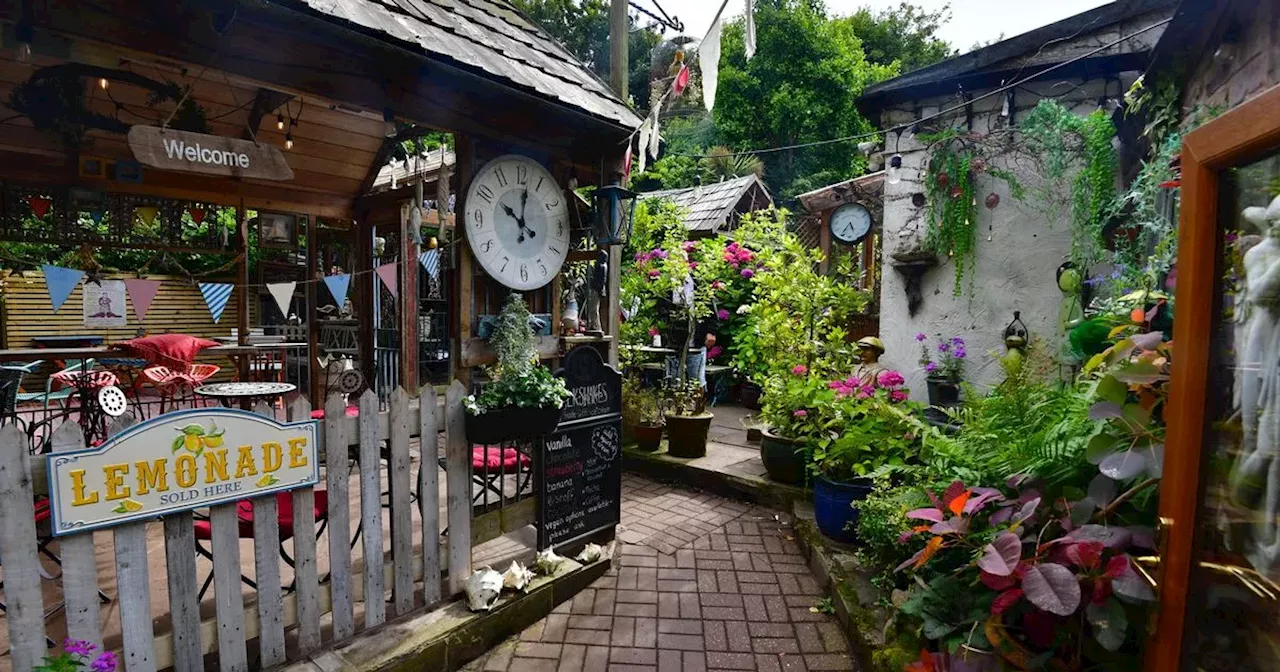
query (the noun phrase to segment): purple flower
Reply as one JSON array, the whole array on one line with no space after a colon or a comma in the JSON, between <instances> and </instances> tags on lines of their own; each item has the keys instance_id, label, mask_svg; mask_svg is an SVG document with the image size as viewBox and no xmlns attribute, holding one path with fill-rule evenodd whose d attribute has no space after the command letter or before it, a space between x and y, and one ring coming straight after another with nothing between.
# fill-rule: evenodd
<instances>
[{"instance_id":1,"label":"purple flower","mask_svg":"<svg viewBox=\"0 0 1280 672\"><path fill-rule=\"evenodd\" d=\"M686 252L692 252L695 248L697 244L693 241L687 241L683 243L683 250Z\"/></svg>"},{"instance_id":2,"label":"purple flower","mask_svg":"<svg viewBox=\"0 0 1280 672\"><path fill-rule=\"evenodd\" d=\"M743 268L740 273L741 277L749 279L754 276L754 271L749 268Z\"/></svg>"},{"instance_id":3,"label":"purple flower","mask_svg":"<svg viewBox=\"0 0 1280 672\"><path fill-rule=\"evenodd\" d=\"M720 355L723 351L722 346L717 345L709 349L707 353L708 359L714 359Z\"/></svg>"},{"instance_id":4,"label":"purple flower","mask_svg":"<svg viewBox=\"0 0 1280 672\"><path fill-rule=\"evenodd\" d=\"M890 401L894 403L900 403L908 399L908 393L903 390L894 390L890 392Z\"/></svg>"},{"instance_id":5,"label":"purple flower","mask_svg":"<svg viewBox=\"0 0 1280 672\"><path fill-rule=\"evenodd\" d=\"M658 278L661 274L660 270L655 269L650 271L648 275L650 279L654 279Z\"/></svg>"},{"instance_id":6,"label":"purple flower","mask_svg":"<svg viewBox=\"0 0 1280 672\"><path fill-rule=\"evenodd\" d=\"M904 377L899 372L891 370L887 370L881 372L878 376L878 382L881 387L891 388L902 385L905 381Z\"/></svg>"},{"instance_id":7,"label":"purple flower","mask_svg":"<svg viewBox=\"0 0 1280 672\"><path fill-rule=\"evenodd\" d=\"M938 369L938 365L933 361L929 361L924 368L927 373L934 373Z\"/></svg>"},{"instance_id":8,"label":"purple flower","mask_svg":"<svg viewBox=\"0 0 1280 672\"><path fill-rule=\"evenodd\" d=\"M915 334L915 340L918 342L924 342L928 338L926 334L922 332Z\"/></svg>"},{"instance_id":9,"label":"purple flower","mask_svg":"<svg viewBox=\"0 0 1280 672\"><path fill-rule=\"evenodd\" d=\"M947 353L950 349L950 344L944 341L943 342L939 342L937 348L940 353Z\"/></svg>"},{"instance_id":10,"label":"purple flower","mask_svg":"<svg viewBox=\"0 0 1280 672\"><path fill-rule=\"evenodd\" d=\"M960 359L964 359L966 355L966 351L964 346L960 345L955 348L952 354L954 358Z\"/></svg>"},{"instance_id":11,"label":"purple flower","mask_svg":"<svg viewBox=\"0 0 1280 672\"><path fill-rule=\"evenodd\" d=\"M953 337L951 340L951 344L956 347L961 347L965 345L965 343L963 339L959 337Z\"/></svg>"},{"instance_id":12,"label":"purple flower","mask_svg":"<svg viewBox=\"0 0 1280 672\"><path fill-rule=\"evenodd\" d=\"M729 319L730 315L729 311L726 309L719 309L717 312L717 318L722 321Z\"/></svg>"},{"instance_id":13,"label":"purple flower","mask_svg":"<svg viewBox=\"0 0 1280 672\"><path fill-rule=\"evenodd\" d=\"M793 416L797 418L803 418L807 416L807 411L803 409L798 409L793 412Z\"/></svg>"},{"instance_id":14,"label":"purple flower","mask_svg":"<svg viewBox=\"0 0 1280 672\"><path fill-rule=\"evenodd\" d=\"M91 656L93 651L97 649L96 645L88 641L80 640L66 639L63 644L63 649L66 653L74 655L87 657Z\"/></svg>"},{"instance_id":15,"label":"purple flower","mask_svg":"<svg viewBox=\"0 0 1280 672\"><path fill-rule=\"evenodd\" d=\"M804 365L796 365L791 371L793 375L800 376L804 375L808 372L808 368Z\"/></svg>"},{"instance_id":16,"label":"purple flower","mask_svg":"<svg viewBox=\"0 0 1280 672\"><path fill-rule=\"evenodd\" d=\"M92 662L90 669L94 672L114 672L117 667L117 657L115 653L110 651L105 651Z\"/></svg>"}]
</instances>

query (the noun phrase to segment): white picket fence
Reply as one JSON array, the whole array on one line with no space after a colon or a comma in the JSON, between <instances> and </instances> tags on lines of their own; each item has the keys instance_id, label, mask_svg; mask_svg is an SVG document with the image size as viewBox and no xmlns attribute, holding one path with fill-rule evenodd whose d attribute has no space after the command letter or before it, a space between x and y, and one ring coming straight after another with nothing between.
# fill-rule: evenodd
<instances>
[{"instance_id":1,"label":"white picket fence","mask_svg":"<svg viewBox=\"0 0 1280 672\"><path fill-rule=\"evenodd\" d=\"M463 385L454 381L442 406L429 386L415 399L399 388L390 399L389 412L379 414L377 396L369 390L359 400L359 417L346 417L346 403L338 394L328 398L322 423L325 475L316 487L292 491L294 583L292 591L281 587L281 547L276 494L253 499L253 538L256 599L246 609L236 503L209 509L215 617L201 619L193 512L164 516L165 576L149 576L146 527L157 523L135 522L114 527L115 587L119 614L122 664L128 672L204 670L205 655L216 652L221 670L266 668L296 659L355 635L356 606L363 606L365 629L460 592L471 569L471 451L463 435ZM14 426L0 427L0 553L12 670L28 672L48 655L44 604L33 500L47 491L45 456L30 456L28 438ZM90 532L57 539L62 566L61 583L68 636L102 645L103 635L94 535ZM314 496L317 489L327 489L329 577L319 576ZM441 560L437 431L443 421L446 436L447 556ZM352 525L348 499L353 460L358 470L363 563L353 568ZM410 490L411 437L417 437L421 550L414 552ZM152 583L167 580L171 629L158 635L153 629ZM70 421L55 430L53 452L84 448L80 427ZM312 408L301 398L288 408L289 419L307 419ZM389 489L390 526L384 530L382 498ZM127 414L113 423L112 435L135 423ZM384 535L390 535L391 560L384 559ZM273 417L273 409L261 404L255 411ZM257 656L250 656L249 642L256 640Z\"/></svg>"}]
</instances>

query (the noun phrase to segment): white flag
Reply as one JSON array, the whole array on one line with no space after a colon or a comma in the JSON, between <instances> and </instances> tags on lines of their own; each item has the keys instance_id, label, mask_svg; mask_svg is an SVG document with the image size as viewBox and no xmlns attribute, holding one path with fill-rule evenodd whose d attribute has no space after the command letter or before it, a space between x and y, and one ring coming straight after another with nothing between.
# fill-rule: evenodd
<instances>
[{"instance_id":1,"label":"white flag","mask_svg":"<svg viewBox=\"0 0 1280 672\"><path fill-rule=\"evenodd\" d=\"M289 315L289 310L293 297L294 291L296 287L296 282L267 283L267 289L274 299L282 314L287 318Z\"/></svg>"},{"instance_id":2,"label":"white flag","mask_svg":"<svg viewBox=\"0 0 1280 672\"><path fill-rule=\"evenodd\" d=\"M697 49L702 76L702 89L705 108L709 111L713 110L718 79L718 63L720 56L721 22L718 15Z\"/></svg>"},{"instance_id":3,"label":"white flag","mask_svg":"<svg viewBox=\"0 0 1280 672\"><path fill-rule=\"evenodd\" d=\"M640 128L638 134L639 139L638 142L639 155L638 172L644 173L647 163L648 148L650 133L650 122L647 118Z\"/></svg>"},{"instance_id":4,"label":"white flag","mask_svg":"<svg viewBox=\"0 0 1280 672\"><path fill-rule=\"evenodd\" d=\"M653 107L650 118L651 124L647 150L642 147L642 155L646 150L653 159L657 160L660 148L660 122L659 117L661 109L661 99Z\"/></svg>"},{"instance_id":5,"label":"white flag","mask_svg":"<svg viewBox=\"0 0 1280 672\"><path fill-rule=\"evenodd\" d=\"M754 20L754 0L745 0L745 56L748 61L753 57L756 51L756 38Z\"/></svg>"}]
</instances>

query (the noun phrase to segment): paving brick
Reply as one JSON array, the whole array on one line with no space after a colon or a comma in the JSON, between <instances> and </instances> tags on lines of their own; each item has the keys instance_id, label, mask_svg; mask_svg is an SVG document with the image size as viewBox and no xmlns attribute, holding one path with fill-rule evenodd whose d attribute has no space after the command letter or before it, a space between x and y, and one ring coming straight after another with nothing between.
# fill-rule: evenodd
<instances>
[{"instance_id":1,"label":"paving brick","mask_svg":"<svg viewBox=\"0 0 1280 672\"><path fill-rule=\"evenodd\" d=\"M610 664L607 668L608 672L655 672L657 667L650 665L615 664Z\"/></svg>"},{"instance_id":2,"label":"paving brick","mask_svg":"<svg viewBox=\"0 0 1280 672\"><path fill-rule=\"evenodd\" d=\"M516 658L536 658L559 659L562 648L561 644L556 643L522 642L516 646L515 655Z\"/></svg>"},{"instance_id":3,"label":"paving brick","mask_svg":"<svg viewBox=\"0 0 1280 672\"><path fill-rule=\"evenodd\" d=\"M657 623L658 633L681 634L690 634L699 635L703 634L703 628L704 622L700 620L690 619L680 619L660 618Z\"/></svg>"},{"instance_id":4,"label":"paving brick","mask_svg":"<svg viewBox=\"0 0 1280 672\"><path fill-rule=\"evenodd\" d=\"M725 623L729 646L729 651L746 652L752 651L752 645L746 622L740 621L728 621Z\"/></svg>"},{"instance_id":5,"label":"paving brick","mask_svg":"<svg viewBox=\"0 0 1280 672\"><path fill-rule=\"evenodd\" d=\"M820 613L815 613L806 608L800 608L792 607L788 609L790 620L794 622L817 622L825 620L826 616Z\"/></svg>"},{"instance_id":6,"label":"paving brick","mask_svg":"<svg viewBox=\"0 0 1280 672\"><path fill-rule=\"evenodd\" d=\"M752 637L779 638L788 638L795 637L795 629L790 623L775 623L753 622L748 624L748 631Z\"/></svg>"},{"instance_id":7,"label":"paving brick","mask_svg":"<svg viewBox=\"0 0 1280 672\"><path fill-rule=\"evenodd\" d=\"M657 571L657 578L659 581L666 580L696 580L697 576L696 570L692 568L671 568L667 569L659 568Z\"/></svg>"},{"instance_id":8,"label":"paving brick","mask_svg":"<svg viewBox=\"0 0 1280 672\"><path fill-rule=\"evenodd\" d=\"M700 635L691 635L671 633L659 633L657 638L659 649L671 649L691 651L701 651L705 649L704 641L704 637Z\"/></svg>"},{"instance_id":9,"label":"paving brick","mask_svg":"<svg viewBox=\"0 0 1280 672\"><path fill-rule=\"evenodd\" d=\"M781 573L783 574L775 574L781 593L789 595L798 595L803 594L799 584L796 580L796 575Z\"/></svg>"},{"instance_id":10,"label":"paving brick","mask_svg":"<svg viewBox=\"0 0 1280 672\"><path fill-rule=\"evenodd\" d=\"M764 600L764 596L756 595L743 595L743 602L747 620L761 622L770 620Z\"/></svg>"},{"instance_id":11,"label":"paving brick","mask_svg":"<svg viewBox=\"0 0 1280 672\"><path fill-rule=\"evenodd\" d=\"M699 606L697 593L678 593L679 607L679 618L702 618L703 614Z\"/></svg>"},{"instance_id":12,"label":"paving brick","mask_svg":"<svg viewBox=\"0 0 1280 672\"><path fill-rule=\"evenodd\" d=\"M565 644L578 644L591 645L600 643L603 639L607 637L606 633L599 630L590 630L570 628L566 630L564 641Z\"/></svg>"},{"instance_id":13,"label":"paving brick","mask_svg":"<svg viewBox=\"0 0 1280 672\"><path fill-rule=\"evenodd\" d=\"M667 592L684 592L695 593L699 591L699 583L695 580L657 580L657 590Z\"/></svg>"},{"instance_id":14,"label":"paving brick","mask_svg":"<svg viewBox=\"0 0 1280 672\"><path fill-rule=\"evenodd\" d=\"M483 668L484 672L506 672L514 654L516 644L516 640L507 640L490 651L485 661Z\"/></svg>"},{"instance_id":15,"label":"paving brick","mask_svg":"<svg viewBox=\"0 0 1280 672\"><path fill-rule=\"evenodd\" d=\"M784 601L788 607L804 607L806 608L814 606L817 602L813 597L807 596L785 596Z\"/></svg>"},{"instance_id":16,"label":"paving brick","mask_svg":"<svg viewBox=\"0 0 1280 672\"><path fill-rule=\"evenodd\" d=\"M794 628L796 633L796 637L801 651L805 653L821 653L825 652L825 647L819 634L816 625L812 623L795 623Z\"/></svg>"},{"instance_id":17,"label":"paving brick","mask_svg":"<svg viewBox=\"0 0 1280 672\"><path fill-rule=\"evenodd\" d=\"M658 598L658 614L660 618L680 618L679 598L678 594L674 593L659 593Z\"/></svg>"},{"instance_id":18,"label":"paving brick","mask_svg":"<svg viewBox=\"0 0 1280 672\"><path fill-rule=\"evenodd\" d=\"M764 638L762 637L751 640L753 650L757 653L762 653L777 654L781 653L796 654L800 652L797 639L791 638Z\"/></svg>"},{"instance_id":19,"label":"paving brick","mask_svg":"<svg viewBox=\"0 0 1280 672\"><path fill-rule=\"evenodd\" d=\"M820 635L826 652L833 653L840 653L847 652L848 648L848 642L842 630L837 624L830 621L817 623L817 628Z\"/></svg>"},{"instance_id":20,"label":"paving brick","mask_svg":"<svg viewBox=\"0 0 1280 672\"><path fill-rule=\"evenodd\" d=\"M725 651L729 650L728 642L724 621L702 621L704 630L703 635L706 650L711 651Z\"/></svg>"},{"instance_id":21,"label":"paving brick","mask_svg":"<svg viewBox=\"0 0 1280 672\"><path fill-rule=\"evenodd\" d=\"M719 587L722 592L731 593L735 593L739 592L736 573L732 571L717 571L717 582Z\"/></svg>"},{"instance_id":22,"label":"paving brick","mask_svg":"<svg viewBox=\"0 0 1280 672\"><path fill-rule=\"evenodd\" d=\"M657 662L656 650L651 648L638 648L612 647L610 651L610 662L614 663L640 665L655 665Z\"/></svg>"},{"instance_id":23,"label":"paving brick","mask_svg":"<svg viewBox=\"0 0 1280 672\"><path fill-rule=\"evenodd\" d=\"M566 631L569 617L567 615L555 614L550 614L544 620L544 629L541 637L541 641L546 642L562 642Z\"/></svg>"},{"instance_id":24,"label":"paving brick","mask_svg":"<svg viewBox=\"0 0 1280 672\"><path fill-rule=\"evenodd\" d=\"M660 569L667 568L676 568L676 562L674 556L668 555L660 555L657 556L658 561L656 566Z\"/></svg>"},{"instance_id":25,"label":"paving brick","mask_svg":"<svg viewBox=\"0 0 1280 672\"><path fill-rule=\"evenodd\" d=\"M696 567L701 570L733 570L734 567L732 561L728 560L702 560L700 559L696 561Z\"/></svg>"},{"instance_id":26,"label":"paving brick","mask_svg":"<svg viewBox=\"0 0 1280 672\"><path fill-rule=\"evenodd\" d=\"M639 568L635 567L628 567L624 566L619 571L616 587L622 589L632 590L636 589L637 574Z\"/></svg>"},{"instance_id":27,"label":"paving brick","mask_svg":"<svg viewBox=\"0 0 1280 672\"><path fill-rule=\"evenodd\" d=\"M596 597L596 589L586 588L574 596L570 612L574 614L588 614L592 613L592 606Z\"/></svg>"},{"instance_id":28,"label":"paving brick","mask_svg":"<svg viewBox=\"0 0 1280 672\"><path fill-rule=\"evenodd\" d=\"M637 617L635 627L635 639L634 646L638 648L651 648L656 647L657 639L657 619L652 617Z\"/></svg>"},{"instance_id":29,"label":"paving brick","mask_svg":"<svg viewBox=\"0 0 1280 672\"><path fill-rule=\"evenodd\" d=\"M517 657L512 660L511 665L509 669L513 671L526 672L556 672L559 662L555 659L522 658Z\"/></svg>"},{"instance_id":30,"label":"paving brick","mask_svg":"<svg viewBox=\"0 0 1280 672\"><path fill-rule=\"evenodd\" d=\"M614 619L610 616L596 616L570 615L568 622L568 627L572 629L597 630L608 630L612 628Z\"/></svg>"},{"instance_id":31,"label":"paving brick","mask_svg":"<svg viewBox=\"0 0 1280 672\"><path fill-rule=\"evenodd\" d=\"M736 570L743 571L753 571L750 553L738 550L734 550L731 554L731 559Z\"/></svg>"},{"instance_id":32,"label":"paving brick","mask_svg":"<svg viewBox=\"0 0 1280 672\"><path fill-rule=\"evenodd\" d=\"M658 672L683 672L682 656L680 651L676 650L659 650L658 655Z\"/></svg>"},{"instance_id":33,"label":"paving brick","mask_svg":"<svg viewBox=\"0 0 1280 672\"><path fill-rule=\"evenodd\" d=\"M854 670L852 662L848 656L833 654L806 654L804 657L808 670L816 672L823 671L845 671Z\"/></svg>"},{"instance_id":34,"label":"paving brick","mask_svg":"<svg viewBox=\"0 0 1280 672\"><path fill-rule=\"evenodd\" d=\"M753 583L776 584L779 582L777 575L771 572L751 571L738 571L736 577L740 583Z\"/></svg>"},{"instance_id":35,"label":"paving brick","mask_svg":"<svg viewBox=\"0 0 1280 672\"><path fill-rule=\"evenodd\" d=\"M776 595L781 594L780 588L777 584L759 583L742 583L739 587L740 592L744 594L765 595Z\"/></svg>"},{"instance_id":36,"label":"paving brick","mask_svg":"<svg viewBox=\"0 0 1280 672\"><path fill-rule=\"evenodd\" d=\"M682 549L677 551L676 558L677 566L683 568L694 568L696 563L694 551L690 549ZM695 535L695 539L700 537L703 535Z\"/></svg>"},{"instance_id":37,"label":"paving brick","mask_svg":"<svg viewBox=\"0 0 1280 672\"><path fill-rule=\"evenodd\" d=\"M639 568L638 571L636 588L639 590L657 590L657 568Z\"/></svg>"},{"instance_id":38,"label":"paving brick","mask_svg":"<svg viewBox=\"0 0 1280 672\"><path fill-rule=\"evenodd\" d=\"M634 645L634 641L635 619L631 617L616 617L614 620L614 625L610 635L610 645L614 647L629 647Z\"/></svg>"},{"instance_id":39,"label":"paving brick","mask_svg":"<svg viewBox=\"0 0 1280 672\"><path fill-rule=\"evenodd\" d=\"M745 613L743 608L739 607L703 607L702 612L702 618L721 620L745 620Z\"/></svg>"},{"instance_id":40,"label":"paving brick","mask_svg":"<svg viewBox=\"0 0 1280 672\"><path fill-rule=\"evenodd\" d=\"M590 613L597 615L610 615L614 612L614 607L617 595L621 592L631 592L606 589L601 589L596 591L595 599Z\"/></svg>"},{"instance_id":41,"label":"paving brick","mask_svg":"<svg viewBox=\"0 0 1280 672\"><path fill-rule=\"evenodd\" d=\"M615 605L615 616L647 617L652 618L657 616L657 604L652 604L620 603Z\"/></svg>"},{"instance_id":42,"label":"paving brick","mask_svg":"<svg viewBox=\"0 0 1280 672\"><path fill-rule=\"evenodd\" d=\"M583 645L571 644L567 644L562 647L562 651L557 670L557 672L582 672L584 669L584 665L587 647Z\"/></svg>"},{"instance_id":43,"label":"paving brick","mask_svg":"<svg viewBox=\"0 0 1280 672\"><path fill-rule=\"evenodd\" d=\"M730 561L732 558L730 554L726 552L716 551L695 551L695 557L696 561Z\"/></svg>"},{"instance_id":44,"label":"paving brick","mask_svg":"<svg viewBox=\"0 0 1280 672\"><path fill-rule=\"evenodd\" d=\"M682 655L684 672L705 672L707 669L705 652L700 651L685 651Z\"/></svg>"},{"instance_id":45,"label":"paving brick","mask_svg":"<svg viewBox=\"0 0 1280 672\"><path fill-rule=\"evenodd\" d=\"M775 654L756 654L755 658L756 664L756 668L758 672L781 672L783 670L779 656Z\"/></svg>"},{"instance_id":46,"label":"paving brick","mask_svg":"<svg viewBox=\"0 0 1280 672\"><path fill-rule=\"evenodd\" d=\"M737 594L723 593L700 593L699 597L701 604L705 606L726 607L739 607L743 606L743 597Z\"/></svg>"},{"instance_id":47,"label":"paving brick","mask_svg":"<svg viewBox=\"0 0 1280 672\"><path fill-rule=\"evenodd\" d=\"M651 590L618 590L616 597L616 602L621 603L658 604L658 592Z\"/></svg>"},{"instance_id":48,"label":"paving brick","mask_svg":"<svg viewBox=\"0 0 1280 672\"><path fill-rule=\"evenodd\" d=\"M706 655L708 669L719 670L756 670L754 654L745 653L707 652Z\"/></svg>"},{"instance_id":49,"label":"paving brick","mask_svg":"<svg viewBox=\"0 0 1280 672\"><path fill-rule=\"evenodd\" d=\"M545 626L545 620L539 620L539 621L525 628L520 634L521 641L530 641L534 642L541 641L541 637Z\"/></svg>"}]
</instances>

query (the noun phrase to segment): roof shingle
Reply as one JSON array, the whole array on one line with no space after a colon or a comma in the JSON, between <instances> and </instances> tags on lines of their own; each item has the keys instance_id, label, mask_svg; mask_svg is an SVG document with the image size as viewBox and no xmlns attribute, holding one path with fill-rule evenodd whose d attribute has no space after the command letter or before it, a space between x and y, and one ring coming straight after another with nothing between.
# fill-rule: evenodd
<instances>
[{"instance_id":1,"label":"roof shingle","mask_svg":"<svg viewBox=\"0 0 1280 672\"><path fill-rule=\"evenodd\" d=\"M758 205L765 208L773 203L761 180L754 173L745 176L726 180L718 183L689 188L666 190L642 193L640 197L644 199L668 199L686 211L684 222L689 231L715 232L723 225L741 199L753 185L758 185L766 201Z\"/></svg>"}]
</instances>

